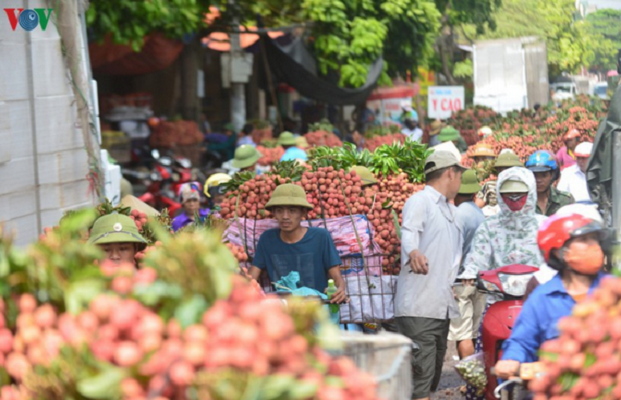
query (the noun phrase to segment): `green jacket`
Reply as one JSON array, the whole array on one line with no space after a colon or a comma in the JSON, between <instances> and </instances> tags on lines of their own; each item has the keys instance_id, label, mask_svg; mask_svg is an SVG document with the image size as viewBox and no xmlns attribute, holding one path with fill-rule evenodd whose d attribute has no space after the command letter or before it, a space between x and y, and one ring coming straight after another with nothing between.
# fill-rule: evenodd
<instances>
[{"instance_id":1,"label":"green jacket","mask_svg":"<svg viewBox=\"0 0 621 400\"><path fill-rule=\"evenodd\" d=\"M237 134L233 133L226 141L219 143L209 143L208 146L209 150L221 153L225 159L225 161L232 159L234 156L235 146L237 139Z\"/></svg>"},{"instance_id":2,"label":"green jacket","mask_svg":"<svg viewBox=\"0 0 621 400\"><path fill-rule=\"evenodd\" d=\"M465 140L460 135L460 137L455 144L460 153L464 154L468 150L468 146Z\"/></svg>"},{"instance_id":3,"label":"green jacket","mask_svg":"<svg viewBox=\"0 0 621 400\"><path fill-rule=\"evenodd\" d=\"M560 191L554 187L551 187L550 197L549 198L545 212L544 214L537 203L536 213L541 215L550 216L554 214L562 207L574 203L575 201L572 195L566 192Z\"/></svg>"}]
</instances>

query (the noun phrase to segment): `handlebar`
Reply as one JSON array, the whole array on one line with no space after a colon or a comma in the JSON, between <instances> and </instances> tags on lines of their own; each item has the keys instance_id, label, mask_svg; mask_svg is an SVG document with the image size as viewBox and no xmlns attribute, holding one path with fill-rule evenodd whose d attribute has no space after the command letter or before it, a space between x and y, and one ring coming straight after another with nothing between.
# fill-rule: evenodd
<instances>
[{"instance_id":1,"label":"handlebar","mask_svg":"<svg viewBox=\"0 0 621 400\"><path fill-rule=\"evenodd\" d=\"M508 388L517 384L518 385L522 385L524 382L521 378L517 377L513 377L501 383L495 388L494 393L495 398L500 399L502 395L501 392L503 390L508 390Z\"/></svg>"},{"instance_id":2,"label":"handlebar","mask_svg":"<svg viewBox=\"0 0 621 400\"><path fill-rule=\"evenodd\" d=\"M527 382L535 378L539 373L545 373L545 368L541 362L534 362L532 363L523 363L520 365L519 376L515 376L508 379L503 382L497 386L494 392L494 396L497 398L501 398L501 391L507 389L507 387L515 385L520 385L525 386L525 382ZM490 374L496 376L497 376L495 367L490 367Z\"/></svg>"},{"instance_id":3,"label":"handlebar","mask_svg":"<svg viewBox=\"0 0 621 400\"><path fill-rule=\"evenodd\" d=\"M509 379L504 381L497 386L494 391L494 397L498 399L502 397L501 391L506 389L510 386L512 386L516 384L522 384L523 382L521 378L517 377L513 377ZM497 376L495 367L491 367L490 370L490 374L494 376Z\"/></svg>"}]
</instances>

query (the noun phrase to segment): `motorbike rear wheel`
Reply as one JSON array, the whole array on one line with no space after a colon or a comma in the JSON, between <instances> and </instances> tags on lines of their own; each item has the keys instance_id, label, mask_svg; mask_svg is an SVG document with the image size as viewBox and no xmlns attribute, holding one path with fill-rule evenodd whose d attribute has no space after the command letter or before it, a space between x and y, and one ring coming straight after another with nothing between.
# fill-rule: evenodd
<instances>
[{"instance_id":1,"label":"motorbike rear wheel","mask_svg":"<svg viewBox=\"0 0 621 400\"><path fill-rule=\"evenodd\" d=\"M532 399L532 393L527 390L523 385L516 384L509 390L502 390L501 395L501 400L528 400Z\"/></svg>"}]
</instances>

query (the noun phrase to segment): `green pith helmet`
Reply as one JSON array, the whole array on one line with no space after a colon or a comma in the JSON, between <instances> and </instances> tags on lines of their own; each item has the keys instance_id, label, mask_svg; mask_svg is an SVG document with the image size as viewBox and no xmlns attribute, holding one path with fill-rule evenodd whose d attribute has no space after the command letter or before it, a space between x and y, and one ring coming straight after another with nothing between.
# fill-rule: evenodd
<instances>
[{"instance_id":1,"label":"green pith helmet","mask_svg":"<svg viewBox=\"0 0 621 400\"><path fill-rule=\"evenodd\" d=\"M284 131L286 132L282 132L278 138L278 142L277 140L278 145L285 146L294 146L298 143L295 137L292 132Z\"/></svg>"},{"instance_id":2,"label":"green pith helmet","mask_svg":"<svg viewBox=\"0 0 621 400\"><path fill-rule=\"evenodd\" d=\"M361 178L363 187L369 185L375 184L379 182L378 181L369 169L363 166L355 166L350 169L350 172L354 172Z\"/></svg>"},{"instance_id":3,"label":"green pith helmet","mask_svg":"<svg viewBox=\"0 0 621 400\"><path fill-rule=\"evenodd\" d=\"M501 154L498 156L494 165L496 167L502 167L506 168L511 167L524 167L524 164L522 163L517 155L511 152L507 152Z\"/></svg>"},{"instance_id":4,"label":"green pith helmet","mask_svg":"<svg viewBox=\"0 0 621 400\"><path fill-rule=\"evenodd\" d=\"M516 180L508 180L503 182L499 190L499 193L528 193L529 190L527 185L524 182Z\"/></svg>"},{"instance_id":5,"label":"green pith helmet","mask_svg":"<svg viewBox=\"0 0 621 400\"><path fill-rule=\"evenodd\" d=\"M451 126L447 126L441 130L439 136L438 134L438 139L440 142L444 142L453 141L459 140L460 136L460 132Z\"/></svg>"},{"instance_id":6,"label":"green pith helmet","mask_svg":"<svg viewBox=\"0 0 621 400\"><path fill-rule=\"evenodd\" d=\"M282 184L276 188L272 194L270 199L265 208L269 210L270 208L278 206L298 206L310 209L314 208L308 201L304 189L300 186L293 184Z\"/></svg>"},{"instance_id":7,"label":"green pith helmet","mask_svg":"<svg viewBox=\"0 0 621 400\"><path fill-rule=\"evenodd\" d=\"M461 181L461 185L459 189L459 194L473 194L477 193L482 189L478 181L475 170L469 169L463 172Z\"/></svg>"},{"instance_id":8,"label":"green pith helmet","mask_svg":"<svg viewBox=\"0 0 621 400\"><path fill-rule=\"evenodd\" d=\"M232 160L231 165L235 168L241 169L250 167L257 163L257 161L263 156L254 146L250 145L242 145L235 150L233 162Z\"/></svg>"},{"instance_id":9,"label":"green pith helmet","mask_svg":"<svg viewBox=\"0 0 621 400\"><path fill-rule=\"evenodd\" d=\"M90 234L88 241L89 244L126 243L138 243L138 250L140 251L146 248L147 242L139 232L133 220L127 216L119 214L111 214L100 217L96 220Z\"/></svg>"}]
</instances>

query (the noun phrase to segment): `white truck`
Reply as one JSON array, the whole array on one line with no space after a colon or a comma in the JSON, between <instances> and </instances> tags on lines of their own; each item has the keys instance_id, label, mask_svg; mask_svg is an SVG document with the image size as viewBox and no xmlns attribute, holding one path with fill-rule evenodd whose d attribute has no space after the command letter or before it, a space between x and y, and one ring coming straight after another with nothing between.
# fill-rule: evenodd
<instances>
[{"instance_id":1,"label":"white truck","mask_svg":"<svg viewBox=\"0 0 621 400\"><path fill-rule=\"evenodd\" d=\"M505 113L513 110L532 107L537 103L543 105L547 104L549 100L549 90L547 60L547 50L545 42L535 37L515 38L477 41L473 47L474 85L474 104L486 106L500 113Z\"/></svg>"}]
</instances>

